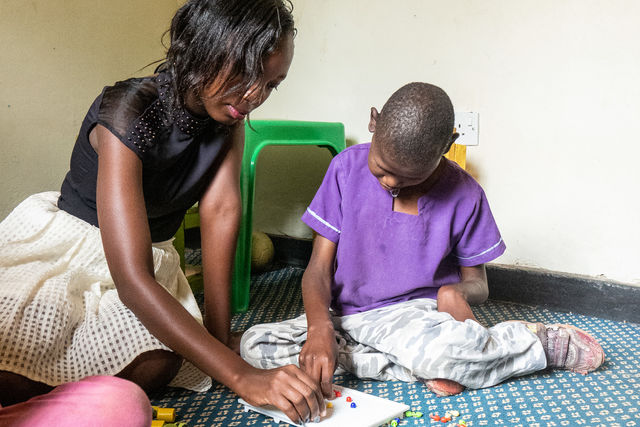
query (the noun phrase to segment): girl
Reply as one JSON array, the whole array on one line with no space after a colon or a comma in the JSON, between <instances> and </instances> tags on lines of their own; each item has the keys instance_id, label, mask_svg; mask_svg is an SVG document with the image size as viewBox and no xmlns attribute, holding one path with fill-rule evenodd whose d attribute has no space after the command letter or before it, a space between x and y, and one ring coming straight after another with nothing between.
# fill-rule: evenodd
<instances>
[{"instance_id":1,"label":"girl","mask_svg":"<svg viewBox=\"0 0 640 427\"><path fill-rule=\"evenodd\" d=\"M172 20L167 58L155 76L125 80L103 90L91 107L83 123L71 157L71 166L59 193L44 193L29 197L0 224L0 382L5 374L21 380L12 398L25 399L48 390L51 386L98 374L115 375L133 381L147 391L166 385L177 373L184 358L198 368L186 363L173 384L199 390L208 389L211 376L254 405L274 404L294 420L314 419L324 409L321 392L310 377L294 366L265 371L250 367L230 347L230 280L240 214L239 171L242 156L244 120L285 79L293 56L294 25L291 10L280 0L191 0L180 8ZM205 286L205 315L203 320L171 242L187 208L199 201ZM9 398L0 393L1 404Z\"/></svg>"}]
</instances>

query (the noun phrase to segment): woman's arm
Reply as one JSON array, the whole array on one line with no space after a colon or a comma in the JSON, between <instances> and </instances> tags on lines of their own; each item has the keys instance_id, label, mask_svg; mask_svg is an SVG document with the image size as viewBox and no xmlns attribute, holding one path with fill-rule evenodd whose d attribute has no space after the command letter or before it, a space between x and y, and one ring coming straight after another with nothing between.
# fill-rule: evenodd
<instances>
[{"instance_id":1,"label":"woman's arm","mask_svg":"<svg viewBox=\"0 0 640 427\"><path fill-rule=\"evenodd\" d=\"M222 161L216 174L199 203L199 209L205 295L205 326L216 338L229 346L230 320L230 296L232 272L242 206L240 192L239 181L244 142L244 121L233 127L228 142L231 146Z\"/></svg>"},{"instance_id":2,"label":"woman's arm","mask_svg":"<svg viewBox=\"0 0 640 427\"><path fill-rule=\"evenodd\" d=\"M132 310L150 332L168 346L225 384L231 384L237 380L232 373L242 372L240 364L226 347L207 332L155 279L150 234L142 187L142 164L136 155L105 128L99 125L95 128L99 158L97 197L98 218L107 262L120 298L125 305ZM212 352L219 353L220 363L210 356ZM220 369L227 364L237 369Z\"/></svg>"},{"instance_id":3,"label":"woman's arm","mask_svg":"<svg viewBox=\"0 0 640 427\"><path fill-rule=\"evenodd\" d=\"M469 267L460 267L461 275L461 279L459 283L442 286L438 291L437 299L438 305L438 311L450 313L456 320L463 321L467 319L477 320L471 311L470 304L480 304L486 301L489 293L485 267L483 263L481 265Z\"/></svg>"},{"instance_id":4,"label":"woman's arm","mask_svg":"<svg viewBox=\"0 0 640 427\"><path fill-rule=\"evenodd\" d=\"M312 377L320 386L325 397L332 397L332 382L337 356L337 344L335 338L334 329L329 310L331 301L331 285L334 272L334 264L337 245L323 236L317 235L314 241L312 254L302 280L302 289L303 299L307 320L307 340L303 347L299 359L300 367Z\"/></svg>"},{"instance_id":5,"label":"woman's arm","mask_svg":"<svg viewBox=\"0 0 640 427\"><path fill-rule=\"evenodd\" d=\"M320 415L322 396L320 390L306 374L293 365L273 370L261 370L251 367L230 349L211 335L155 280L150 235L142 188L142 165L137 156L104 127L98 125L92 133L99 155L97 194L98 217L106 258L120 298L125 305L133 311L147 329L163 343L191 362L204 372L235 391L252 405L274 404L282 410L294 421Z\"/></svg>"}]
</instances>

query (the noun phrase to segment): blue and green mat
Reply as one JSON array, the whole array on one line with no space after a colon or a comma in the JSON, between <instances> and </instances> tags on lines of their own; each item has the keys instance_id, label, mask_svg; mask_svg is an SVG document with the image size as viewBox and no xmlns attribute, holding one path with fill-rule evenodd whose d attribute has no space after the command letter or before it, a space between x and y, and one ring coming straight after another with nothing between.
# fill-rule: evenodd
<instances>
[{"instance_id":1,"label":"blue and green mat","mask_svg":"<svg viewBox=\"0 0 640 427\"><path fill-rule=\"evenodd\" d=\"M542 308L492 301L473 308L478 320L488 326L507 320L518 319L548 323L568 323L585 330L599 340L606 354L606 362L595 372L585 376L565 371L550 371L513 379L492 388L466 391L456 396L437 398L420 383L386 382L361 380L349 375L335 376L335 383L406 404L425 415L420 418L405 418L399 425L455 426L463 418L469 427L484 426L640 426L640 325L568 313L553 312ZM230 426L278 426L273 420L252 412L244 412L243 407L237 402L238 396L222 385L215 383L207 393L195 393L180 389L168 388L151 396L153 405L176 408L177 420L187 423L189 427ZM300 286L303 270L291 266L252 277L251 290L251 303L248 312L235 315L231 323L234 330L243 330L257 323L279 321L299 315L303 311ZM459 411L460 416L446 424L431 420L430 414L442 415L451 410Z\"/></svg>"}]
</instances>

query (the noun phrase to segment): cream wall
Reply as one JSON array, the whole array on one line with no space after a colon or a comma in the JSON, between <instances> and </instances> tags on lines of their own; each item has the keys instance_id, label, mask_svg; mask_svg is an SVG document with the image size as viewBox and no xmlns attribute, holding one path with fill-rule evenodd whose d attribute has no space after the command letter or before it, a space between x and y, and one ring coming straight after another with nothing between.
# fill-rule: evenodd
<instances>
[{"instance_id":1,"label":"cream wall","mask_svg":"<svg viewBox=\"0 0 640 427\"><path fill-rule=\"evenodd\" d=\"M298 28L297 51L288 80L252 118L280 118L344 122L350 143L366 142L369 106L380 106L402 84L416 80L432 82L447 89L458 111L480 112L480 146L468 149L472 172L485 189L509 249L497 262L609 278L640 286L639 172L640 98L640 25L640 3L620 0L595 1L423 0L294 0ZM138 69L163 55L159 39L178 3L174 0L89 2L77 0L20 2L0 0L0 217L4 217L15 204L33 192L59 188L80 122L89 104L103 85L140 73ZM258 167L256 228L279 234L308 238L309 232L298 220L320 181L330 157L320 150L298 149L287 151L271 148L262 155Z\"/></svg>"},{"instance_id":2,"label":"cream wall","mask_svg":"<svg viewBox=\"0 0 640 427\"><path fill-rule=\"evenodd\" d=\"M37 192L58 189L67 170L71 151L84 114L103 86L128 77L152 72L153 68L137 71L151 62L165 56L160 39L177 7L176 0L118 0L102 1L68 0L61 1L43 0L22 1L0 0L0 183L0 218L4 218L12 208L28 195Z\"/></svg>"},{"instance_id":3,"label":"cream wall","mask_svg":"<svg viewBox=\"0 0 640 427\"><path fill-rule=\"evenodd\" d=\"M381 106L392 92L405 83L417 80L435 83L449 92L457 111L477 111L480 115L480 146L468 148L471 171L485 189L508 248L498 262L608 278L640 286L640 168L636 165L640 156L640 3L628 1L486 0L480 1L294 0L297 25L296 55L289 77L278 92L253 117L337 121L345 123L348 138L356 142L368 142L367 122L369 106ZM259 212L255 225L265 231L307 237L309 232L296 220L314 191L294 186L287 177L305 175L311 153L301 162L293 156L283 158L265 153L258 183ZM285 216L285 206L293 205L297 212ZM326 166L326 158L318 157L315 163ZM270 199L279 201L275 207L265 201Z\"/></svg>"}]
</instances>

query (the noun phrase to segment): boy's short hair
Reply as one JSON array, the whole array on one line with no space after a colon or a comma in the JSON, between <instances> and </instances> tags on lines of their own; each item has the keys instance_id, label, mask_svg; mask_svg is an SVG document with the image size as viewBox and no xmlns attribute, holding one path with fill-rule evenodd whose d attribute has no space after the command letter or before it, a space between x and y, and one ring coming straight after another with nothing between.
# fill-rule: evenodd
<instances>
[{"instance_id":1,"label":"boy's short hair","mask_svg":"<svg viewBox=\"0 0 640 427\"><path fill-rule=\"evenodd\" d=\"M454 125L454 110L450 98L441 88L427 83L413 82L402 87L395 92L384 105L376 122L375 133L375 142L380 143L383 151L400 163L414 166L427 166L442 155L445 148L451 141Z\"/></svg>"}]
</instances>

